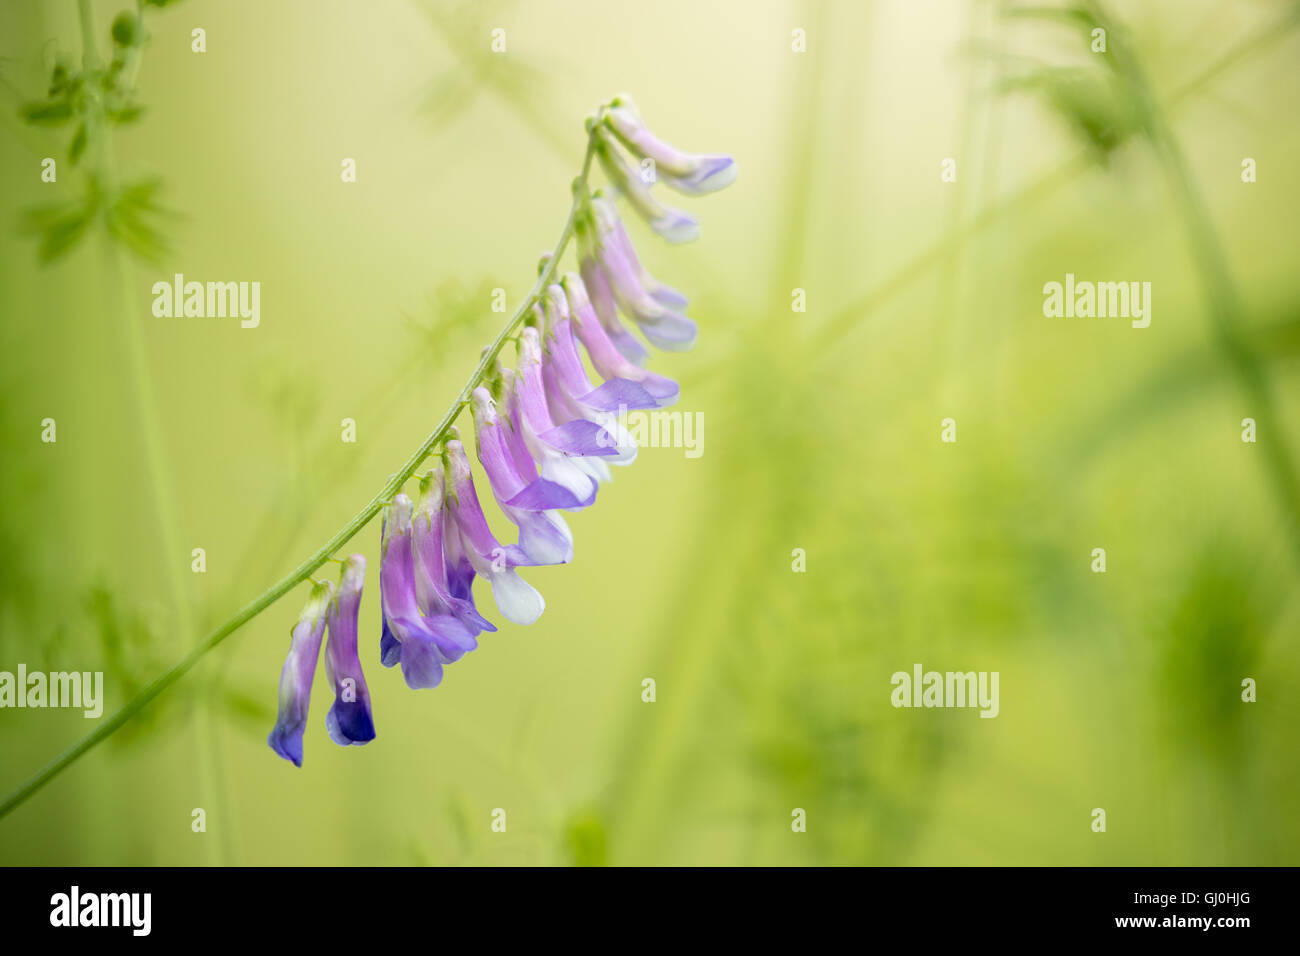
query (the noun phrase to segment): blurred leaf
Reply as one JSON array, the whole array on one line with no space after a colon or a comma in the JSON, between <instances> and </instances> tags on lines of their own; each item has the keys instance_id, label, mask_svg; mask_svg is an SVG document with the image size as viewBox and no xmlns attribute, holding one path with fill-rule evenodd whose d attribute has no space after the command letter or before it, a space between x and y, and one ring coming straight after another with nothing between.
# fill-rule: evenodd
<instances>
[{"instance_id":1,"label":"blurred leaf","mask_svg":"<svg viewBox=\"0 0 1300 956\"><path fill-rule=\"evenodd\" d=\"M48 91L48 98L53 99L66 89L68 82L68 71L65 65L61 64L56 64L52 69L50 85Z\"/></svg>"},{"instance_id":2,"label":"blurred leaf","mask_svg":"<svg viewBox=\"0 0 1300 956\"><path fill-rule=\"evenodd\" d=\"M125 125L134 122L139 119L144 112L144 107L136 105L115 109L107 110L107 115L112 122L118 125Z\"/></svg>"},{"instance_id":3,"label":"blurred leaf","mask_svg":"<svg viewBox=\"0 0 1300 956\"><path fill-rule=\"evenodd\" d=\"M445 126L463 111L479 93L489 91L494 93L554 151L567 159L571 152L571 143L554 128L540 119L555 70L533 62L513 50L508 56L493 53L489 41L492 28L508 21L515 2L490 2L455 5L424 3L420 7L459 62L432 81L432 90L425 100L425 108L430 114L436 127Z\"/></svg>"},{"instance_id":4,"label":"blurred leaf","mask_svg":"<svg viewBox=\"0 0 1300 956\"><path fill-rule=\"evenodd\" d=\"M459 280L452 279L439 285L429 298L428 309L431 318L426 321L404 312L404 318L416 329L421 342L417 358L421 361L440 362L442 356L454 350L457 338L480 333L485 315L491 315L492 290L501 286L493 280L485 279L472 290L467 290Z\"/></svg>"},{"instance_id":5,"label":"blurred leaf","mask_svg":"<svg viewBox=\"0 0 1300 956\"><path fill-rule=\"evenodd\" d=\"M162 183L156 179L146 179L123 188L106 213L106 220L110 233L122 241L133 251L147 261L158 262L169 250L169 244L164 234L150 219L168 211L155 200Z\"/></svg>"},{"instance_id":6,"label":"blurred leaf","mask_svg":"<svg viewBox=\"0 0 1300 956\"><path fill-rule=\"evenodd\" d=\"M1005 9L1002 14L1009 18L1038 19L1093 28L1099 24L1092 11L1080 6L1066 7L1018 6Z\"/></svg>"},{"instance_id":7,"label":"blurred leaf","mask_svg":"<svg viewBox=\"0 0 1300 956\"><path fill-rule=\"evenodd\" d=\"M38 256L42 264L50 263L69 252L79 241L94 218L100 206L100 194L93 181L82 198L42 206L27 210L24 216L24 232L41 234Z\"/></svg>"},{"instance_id":8,"label":"blurred leaf","mask_svg":"<svg viewBox=\"0 0 1300 956\"><path fill-rule=\"evenodd\" d=\"M269 364L252 366L249 376L250 389L271 412L287 435L301 435L309 433L320 414L322 391L321 383L315 376L314 368L299 369Z\"/></svg>"},{"instance_id":9,"label":"blurred leaf","mask_svg":"<svg viewBox=\"0 0 1300 956\"><path fill-rule=\"evenodd\" d=\"M156 197L161 189L161 180L156 178L147 178L128 185L120 191L118 202L130 208L144 212L162 212L166 210L156 201Z\"/></svg>"},{"instance_id":10,"label":"blurred leaf","mask_svg":"<svg viewBox=\"0 0 1300 956\"><path fill-rule=\"evenodd\" d=\"M85 150L87 143L87 135L85 123L79 124L71 142L69 146L69 159L72 164L75 165Z\"/></svg>"},{"instance_id":11,"label":"blurred leaf","mask_svg":"<svg viewBox=\"0 0 1300 956\"><path fill-rule=\"evenodd\" d=\"M1178 596L1171 608L1159 651L1153 696L1166 703L1160 712L1168 736L1180 746L1225 763L1240 756L1238 732L1249 710L1241 705L1241 680L1246 677L1257 677L1260 650L1273 629L1277 606L1274 590L1276 571L1257 559L1255 545L1226 538L1205 542L1192 558Z\"/></svg>"},{"instance_id":12,"label":"blurred leaf","mask_svg":"<svg viewBox=\"0 0 1300 956\"><path fill-rule=\"evenodd\" d=\"M96 586L90 590L85 600L85 608L96 627L103 656L104 671L124 701L133 697L168 663L156 654L157 638L141 615L123 613L113 592L106 587ZM114 746L128 746L144 738L155 727L171 718L184 701L184 697L166 696L142 711L113 737Z\"/></svg>"},{"instance_id":13,"label":"blurred leaf","mask_svg":"<svg viewBox=\"0 0 1300 956\"><path fill-rule=\"evenodd\" d=\"M600 817L593 812L589 811L576 816L565 828L565 839L573 865L585 867L603 867L608 865L606 828Z\"/></svg>"},{"instance_id":14,"label":"blurred leaf","mask_svg":"<svg viewBox=\"0 0 1300 956\"><path fill-rule=\"evenodd\" d=\"M423 108L428 115L435 129L440 129L448 125L472 104L478 92L474 85L468 81L460 70L453 70L433 80L431 92L425 97Z\"/></svg>"},{"instance_id":15,"label":"blurred leaf","mask_svg":"<svg viewBox=\"0 0 1300 956\"><path fill-rule=\"evenodd\" d=\"M57 126L69 121L74 114L70 103L65 100L31 102L23 106L21 112L22 117L29 123L36 125Z\"/></svg>"},{"instance_id":16,"label":"blurred leaf","mask_svg":"<svg viewBox=\"0 0 1300 956\"><path fill-rule=\"evenodd\" d=\"M1058 458L1072 463L1097 460L1112 446L1130 437L1134 429L1151 423L1162 415L1190 413L1217 388L1231 381L1232 367L1216 347L1200 347L1179 353L1103 405L1087 424L1067 430L1069 446ZM1277 312L1282 317L1266 325L1250 327L1246 339L1254 353L1262 360L1273 363L1300 358L1300 302Z\"/></svg>"},{"instance_id":17,"label":"blurred leaf","mask_svg":"<svg viewBox=\"0 0 1300 956\"><path fill-rule=\"evenodd\" d=\"M1104 162L1110 153L1134 133L1140 126L1138 114L1122 82L1112 74L1070 67L1051 67L1007 79L1001 85L1002 91L1023 91L1039 96L1048 107L1065 121L1071 130L1093 153L1098 160Z\"/></svg>"},{"instance_id":18,"label":"blurred leaf","mask_svg":"<svg viewBox=\"0 0 1300 956\"><path fill-rule=\"evenodd\" d=\"M235 688L223 685L212 688L213 702L221 711L249 725L254 725L261 733L276 720L276 712L265 701L262 697L254 697ZM273 694L265 699L275 699Z\"/></svg>"}]
</instances>

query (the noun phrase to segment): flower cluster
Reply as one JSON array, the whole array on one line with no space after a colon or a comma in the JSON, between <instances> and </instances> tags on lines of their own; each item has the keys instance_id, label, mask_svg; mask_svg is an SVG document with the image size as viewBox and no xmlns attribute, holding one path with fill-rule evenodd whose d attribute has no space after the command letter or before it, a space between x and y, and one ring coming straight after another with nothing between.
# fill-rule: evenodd
<instances>
[{"instance_id":1,"label":"flower cluster","mask_svg":"<svg viewBox=\"0 0 1300 956\"><path fill-rule=\"evenodd\" d=\"M486 579L499 613L514 624L531 625L546 608L542 595L519 575L522 568L571 562L574 538L562 514L589 508L614 467L632 463L637 445L619 419L622 412L671 406L678 398L678 383L645 368L650 353L622 319L629 319L646 342L662 350L683 351L693 346L698 328L684 313L686 297L652 277L639 260L612 198L588 190L585 175L575 182L573 231L579 267L535 294L518 335L516 368L504 368L496 357L470 393L478 459L498 507L518 531L515 543L502 543L492 532L480 502L467 452L454 427L442 443L434 467L421 477L416 501L400 492L384 507L380 559L381 664L399 667L410 688L432 688L442 681L445 668L476 648L479 633L497 630L477 609L472 588L475 577ZM357 615L366 560L355 554L344 563L341 585L317 584L294 630L281 678L279 718L268 742L277 753L299 765L312 680L327 624L326 671L337 696L326 723L335 743L360 744L374 738L367 690L357 654ZM590 149L614 188L655 232L671 242L689 241L700 234L697 220L660 202L651 189L657 181L689 196L715 191L735 180L736 166L730 157L686 154L653 136L627 98L617 98L587 121Z\"/></svg>"}]
</instances>

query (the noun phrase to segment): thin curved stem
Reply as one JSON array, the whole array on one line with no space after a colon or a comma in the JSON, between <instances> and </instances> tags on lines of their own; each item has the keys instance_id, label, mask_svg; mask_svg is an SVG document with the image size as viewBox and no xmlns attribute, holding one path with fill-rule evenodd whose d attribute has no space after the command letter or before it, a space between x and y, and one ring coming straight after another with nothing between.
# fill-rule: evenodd
<instances>
[{"instance_id":1,"label":"thin curved stem","mask_svg":"<svg viewBox=\"0 0 1300 956\"><path fill-rule=\"evenodd\" d=\"M553 279L574 232L576 218L586 190L577 188L567 219L555 247L542 268L533 287L481 357L479 363L444 416L425 440L362 510L306 560L206 636L184 658L145 687L139 693L93 731L22 784L0 804L0 819L6 816L92 748L108 738L188 672L213 648L306 580L367 525L412 476L437 445L442 441L508 340ZM593 139L589 134L578 183L585 185L593 157Z\"/></svg>"}]
</instances>

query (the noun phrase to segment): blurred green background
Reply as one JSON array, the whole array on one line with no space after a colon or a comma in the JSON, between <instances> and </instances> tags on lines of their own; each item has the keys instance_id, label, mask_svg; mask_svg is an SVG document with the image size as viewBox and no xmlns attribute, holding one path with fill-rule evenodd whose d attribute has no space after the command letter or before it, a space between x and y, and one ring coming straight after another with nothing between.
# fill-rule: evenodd
<instances>
[{"instance_id":1,"label":"blurred green background","mask_svg":"<svg viewBox=\"0 0 1300 956\"><path fill-rule=\"evenodd\" d=\"M143 11L148 38L130 67L144 114L111 130L112 167L94 146L71 164L74 126L27 123L21 110L44 96L57 62L79 70L85 41L77 2L13 0L0 9L0 369L0 669L104 670L108 714L347 521L430 431L501 324L489 289L520 300L564 221L588 112L626 90L658 133L684 148L733 153L742 171L733 188L687 206L705 222L698 244L669 248L628 218L644 262L691 297L700 345L653 365L684 383L680 409L704 413L704 455L650 448L571 523L577 538L573 565L529 572L549 606L531 629L503 623L483 590L479 606L501 625L433 691L414 692L378 663L377 522L354 542L372 561L361 643L379 738L366 748L337 748L325 736L329 686L318 678L301 771L266 747L288 635L306 586L239 631L145 713L0 822L0 862L66 864L1293 864L1300 862L1297 456L1300 451L1300 278L1296 269L1300 22L1293 2L1132 2L1047 8L996 2L321 3L188 0ZM112 189L158 180L126 243L97 220L60 256L42 263L30 210L80 207L96 167ZM72 710L0 710L0 795L95 726ZM928 669L999 671L1002 712L893 709L889 675L919 662ZM261 323L152 317L150 286L178 271L195 280L261 281ZM1043 283L1078 278L1153 283L1153 323L1043 317ZM92 40L108 60L110 25L128 2L94 0ZM58 160L58 183L40 182L42 157ZM356 158L358 182L340 182L342 158ZM1258 443L1240 441L1244 417L1258 420ZM1107 54L1089 49L1098 23L1108 30ZM356 419L358 442L340 442L341 419ZM57 444L40 442L44 418L57 419ZM1258 702L1240 701L1244 677L1258 681ZM940 442L940 420L952 417L959 441ZM190 572L194 547L206 549L207 573ZM1241 182L1244 157L1257 160L1258 182ZM1095 547L1107 549L1107 573L1090 571ZM792 809L807 811L807 833L791 832ZM657 702L641 702L642 679L657 680ZM206 30L206 53L190 52L193 28ZM494 807L508 812L507 832L491 832Z\"/></svg>"}]
</instances>

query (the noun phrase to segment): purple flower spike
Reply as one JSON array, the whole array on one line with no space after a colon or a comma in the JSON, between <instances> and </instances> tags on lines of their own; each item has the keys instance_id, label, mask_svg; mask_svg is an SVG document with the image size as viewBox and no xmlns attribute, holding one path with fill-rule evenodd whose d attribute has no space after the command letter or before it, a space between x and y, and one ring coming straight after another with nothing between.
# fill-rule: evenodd
<instances>
[{"instance_id":1,"label":"purple flower spike","mask_svg":"<svg viewBox=\"0 0 1300 956\"><path fill-rule=\"evenodd\" d=\"M637 156L654 160L657 178L679 192L690 195L700 195L717 191L731 184L736 178L738 170L733 158L723 155L699 155L682 152L656 137L643 123L630 99L619 96L603 114L606 124L623 144Z\"/></svg>"},{"instance_id":2,"label":"purple flower spike","mask_svg":"<svg viewBox=\"0 0 1300 956\"><path fill-rule=\"evenodd\" d=\"M634 365L611 342L588 297L586 285L578 275L569 272L562 282L569 304L573 329L585 347L595 369L605 381L628 380L636 383L662 407L675 403L679 394L679 386L675 381Z\"/></svg>"},{"instance_id":3,"label":"purple flower spike","mask_svg":"<svg viewBox=\"0 0 1300 956\"><path fill-rule=\"evenodd\" d=\"M649 187L627 163L626 159L618 149L607 129L599 127L594 130L595 155L610 180L651 228L666 241L677 244L695 240L700 234L699 221L686 213L666 206L653 196Z\"/></svg>"},{"instance_id":4,"label":"purple flower spike","mask_svg":"<svg viewBox=\"0 0 1300 956\"><path fill-rule=\"evenodd\" d=\"M469 462L461 442L455 439L445 444L445 457L448 507L455 519L466 557L476 572L488 580L502 615L516 624L527 625L536 621L546 607L541 594L519 576L514 568L535 563L522 546L501 545L492 533L480 506L474 486ZM566 562L572 555L572 537L561 521L566 540L542 542L549 551L563 550ZM528 513L539 517L538 527L520 525L522 544L545 523L546 513Z\"/></svg>"},{"instance_id":5,"label":"purple flower spike","mask_svg":"<svg viewBox=\"0 0 1300 956\"><path fill-rule=\"evenodd\" d=\"M320 649L325 627L326 612L333 595L333 585L327 581L315 585L291 633L290 648L282 670L279 692L279 710L276 724L268 737L268 744L282 757L301 768L303 757L302 740L308 714L311 689L320 654Z\"/></svg>"},{"instance_id":6,"label":"purple flower spike","mask_svg":"<svg viewBox=\"0 0 1300 956\"><path fill-rule=\"evenodd\" d=\"M380 589L383 619L388 634L398 642L400 654L389 652L383 654L390 667L394 657L400 660L405 681L412 689L433 688L442 681L444 664L453 663L477 646L474 633L449 610L430 616L423 615L418 607L413 532L413 505L405 494L397 494L386 510L381 551Z\"/></svg>"},{"instance_id":7,"label":"purple flower spike","mask_svg":"<svg viewBox=\"0 0 1300 956\"><path fill-rule=\"evenodd\" d=\"M592 198L591 206L596 226L594 245L595 257L609 282L610 289L620 311L634 319L643 335L655 346L666 351L685 351L694 346L698 328L693 321L656 300L641 283L638 272L626 255L623 245L631 246L618 238L621 224L611 201L597 195Z\"/></svg>"},{"instance_id":8,"label":"purple flower spike","mask_svg":"<svg viewBox=\"0 0 1300 956\"><path fill-rule=\"evenodd\" d=\"M651 345L670 352L690 349L699 334L684 294L654 277L638 255L615 201L621 198L664 239L676 243L697 239L701 229L695 217L661 203L656 181L692 196L722 189L736 178L736 164L729 156L684 153L653 134L627 98L615 98L586 119L586 158L572 185L569 218L553 251L542 254L533 291L481 354L472 378L414 458L389 479L380 501L372 502L339 537L348 537L382 509L379 567L380 661L384 667L398 667L410 688L439 687L448 667L478 647L478 635L498 629L477 610L474 579L485 578L501 615L516 625L532 625L546 609L544 596L521 576L524 568L568 563L574 558L574 538L563 513L593 506L600 484L612 481L612 465L629 465L639 454L628 412L667 407L679 399L679 383L647 369ZM330 738L342 746L366 744L376 737L369 692L358 651L359 613L367 564L365 556L356 553L345 560L338 582L315 584L294 628L280 676L278 713L267 743L278 755L300 767L315 671L322 652L334 699L324 719ZM517 531L517 540L498 539L484 512L461 434L467 404L472 412L477 457L496 503ZM434 466L419 478L419 496L401 493L425 458ZM500 352L507 337L518 344L516 368L505 368ZM605 197L589 183L595 160L609 180ZM577 255L576 269L561 276L558 267L571 242ZM256 604L263 609L284 589L276 586ZM317 568L337 540L302 567Z\"/></svg>"},{"instance_id":9,"label":"purple flower spike","mask_svg":"<svg viewBox=\"0 0 1300 956\"><path fill-rule=\"evenodd\" d=\"M453 593L448 543L450 538L458 542L458 531L444 504L443 470L440 464L420 479L420 493L412 523L412 544L415 556L415 579L417 603L421 612L428 616L451 614L461 621L472 634L496 631L496 627L480 615L472 600ZM469 567L469 577L473 577L474 571Z\"/></svg>"},{"instance_id":10,"label":"purple flower spike","mask_svg":"<svg viewBox=\"0 0 1300 956\"><path fill-rule=\"evenodd\" d=\"M364 581L366 561L363 555L354 554L344 562L340 584L327 612L328 634L325 651L326 672L337 699L327 715L326 724L331 740L340 745L361 745L373 740L375 736L368 689L358 656L358 615Z\"/></svg>"}]
</instances>

